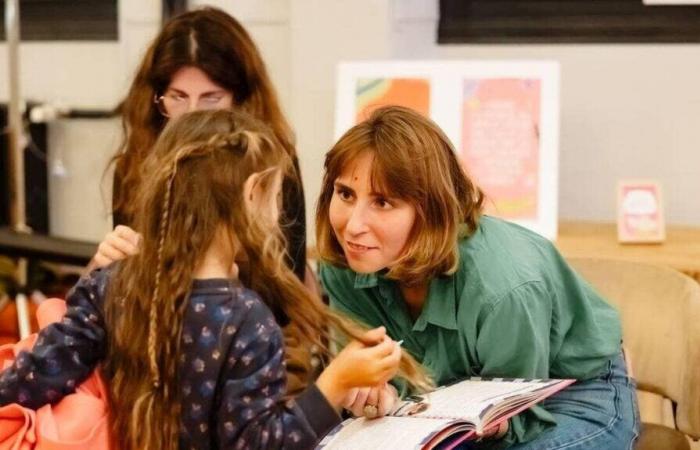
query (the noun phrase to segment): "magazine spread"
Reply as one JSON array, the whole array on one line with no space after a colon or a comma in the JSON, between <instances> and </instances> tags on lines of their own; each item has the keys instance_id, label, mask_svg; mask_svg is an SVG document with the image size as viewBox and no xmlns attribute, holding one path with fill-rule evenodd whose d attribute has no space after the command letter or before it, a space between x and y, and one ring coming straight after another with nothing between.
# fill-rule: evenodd
<instances>
[{"instance_id":1,"label":"magazine spread","mask_svg":"<svg viewBox=\"0 0 700 450\"><path fill-rule=\"evenodd\" d=\"M392 450L417 449L426 450L435 448L439 443L443 449L450 449L466 440L475 438L513 416L550 396L574 382L576 380L537 380L492 378L469 378L444 387L430 393L399 403L389 416L372 420L361 418L346 420L322 440L317 449L330 450L374 450L378 448Z\"/></svg>"}]
</instances>

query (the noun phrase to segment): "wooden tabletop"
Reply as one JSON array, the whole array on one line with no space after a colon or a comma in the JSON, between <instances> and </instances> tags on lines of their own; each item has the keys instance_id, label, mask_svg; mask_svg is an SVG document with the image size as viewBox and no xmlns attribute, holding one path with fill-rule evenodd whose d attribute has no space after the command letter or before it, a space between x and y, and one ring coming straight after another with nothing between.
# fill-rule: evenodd
<instances>
[{"instance_id":1,"label":"wooden tabletop","mask_svg":"<svg viewBox=\"0 0 700 450\"><path fill-rule=\"evenodd\" d=\"M579 222L566 221L560 223L556 244L561 253L566 257L596 257L652 263L669 266L681 271L700 281L700 227L666 225L666 240L661 243L629 244L622 244L618 242L616 225L612 223Z\"/></svg>"}]
</instances>

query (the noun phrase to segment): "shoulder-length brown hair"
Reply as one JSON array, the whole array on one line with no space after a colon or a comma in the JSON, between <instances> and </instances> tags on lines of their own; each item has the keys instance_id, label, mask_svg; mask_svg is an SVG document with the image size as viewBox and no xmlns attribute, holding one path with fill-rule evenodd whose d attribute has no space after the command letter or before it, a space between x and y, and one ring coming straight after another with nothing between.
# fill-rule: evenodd
<instances>
[{"instance_id":1,"label":"shoulder-length brown hair","mask_svg":"<svg viewBox=\"0 0 700 450\"><path fill-rule=\"evenodd\" d=\"M409 284L419 283L433 277L455 272L458 262L457 238L460 225L464 222L472 233L477 227L485 196L462 169L450 141L435 123L410 109L396 106L379 108L366 120L348 130L326 155L324 176L316 216L316 234L318 251L321 258L333 264L347 266L346 258L330 224L329 209L334 190L334 182L359 155L369 151L373 156L371 182L375 191L405 200L416 208L416 220L402 255L389 269L387 277Z\"/></svg>"},{"instance_id":2,"label":"shoulder-length brown hair","mask_svg":"<svg viewBox=\"0 0 700 450\"><path fill-rule=\"evenodd\" d=\"M275 92L260 54L251 37L238 21L223 11L210 6L178 15L168 22L154 40L145 54L126 97L120 106L124 139L113 161L119 185L113 194L113 208L130 221L133 217L132 198L141 178L141 165L154 144L166 121L158 111L154 98L163 94L175 73L184 66L192 66L200 69L214 82L233 93L235 109L243 110L270 126L277 139L290 156L295 154L293 133L283 115Z\"/></svg>"},{"instance_id":3,"label":"shoulder-length brown hair","mask_svg":"<svg viewBox=\"0 0 700 450\"><path fill-rule=\"evenodd\" d=\"M361 339L362 330L351 322L332 312L310 292L286 265L284 240L278 224L262 214L266 209L245 207L244 184L252 173L261 173L257 183L264 191L263 198L271 202L275 193L275 180L292 169L292 161L268 127L244 113L221 110L188 113L168 124L144 164L148 173L135 196L136 230L143 235L140 253L122 261L114 273L107 293L105 317L109 345L105 367L110 393L110 413L112 437L122 450L176 450L178 443L181 408L179 395L178 364L181 358L181 333L188 296L195 271L221 229L228 231L228 247L247 263L241 266L240 279L249 288L257 292L273 311L280 310L298 327L303 346L317 346L324 358L331 357L329 345L336 336ZM426 388L431 384L416 362L404 352L400 371L414 386Z\"/></svg>"}]
</instances>

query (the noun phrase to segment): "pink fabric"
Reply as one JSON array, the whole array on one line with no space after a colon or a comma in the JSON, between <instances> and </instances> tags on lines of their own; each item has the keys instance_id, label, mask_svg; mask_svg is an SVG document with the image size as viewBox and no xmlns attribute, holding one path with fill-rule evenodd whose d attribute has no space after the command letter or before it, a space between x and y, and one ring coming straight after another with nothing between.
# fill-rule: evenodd
<instances>
[{"instance_id":1,"label":"pink fabric","mask_svg":"<svg viewBox=\"0 0 700 450\"><path fill-rule=\"evenodd\" d=\"M55 405L46 405L35 411L14 403L0 408L0 450L109 450L107 394L105 386L97 371L94 371L91 376L78 387L75 393L67 396ZM37 311L38 327L43 328L54 322L61 320L66 310L65 302L58 299L51 299L42 303ZM10 366L19 352L33 347L36 338L35 334L17 343L0 346L0 370Z\"/></svg>"}]
</instances>

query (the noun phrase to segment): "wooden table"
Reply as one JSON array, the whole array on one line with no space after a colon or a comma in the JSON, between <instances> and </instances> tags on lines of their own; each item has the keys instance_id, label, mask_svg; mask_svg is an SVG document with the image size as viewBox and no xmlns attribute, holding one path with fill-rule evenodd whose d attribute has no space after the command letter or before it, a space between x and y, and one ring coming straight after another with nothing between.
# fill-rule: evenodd
<instances>
[{"instance_id":1,"label":"wooden table","mask_svg":"<svg viewBox=\"0 0 700 450\"><path fill-rule=\"evenodd\" d=\"M663 243L653 244L622 244L618 242L616 225L611 223L579 222L564 221L560 223L556 246L565 257L597 257L650 263L670 266L690 276L700 282L700 227L682 226L666 226L666 239Z\"/></svg>"}]
</instances>

